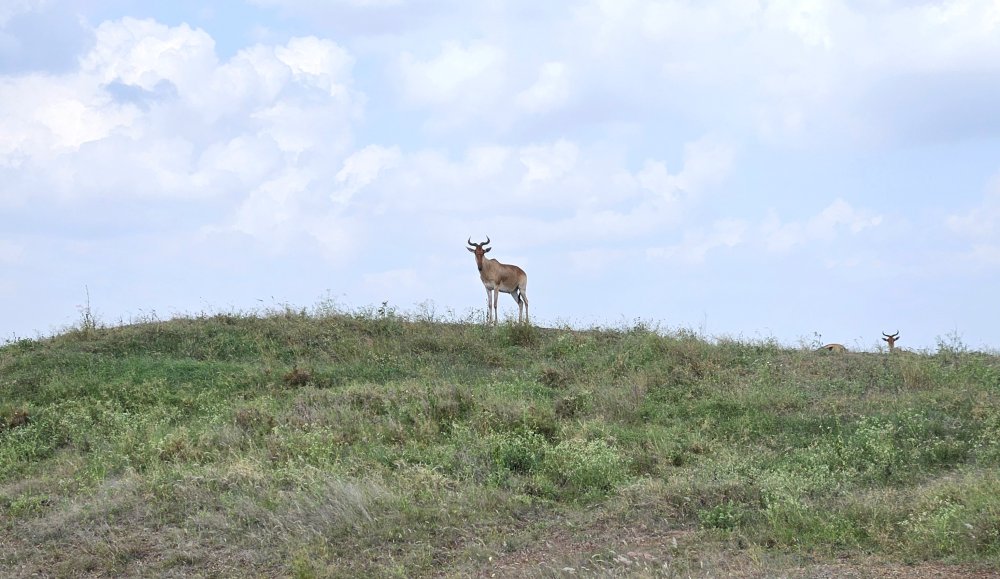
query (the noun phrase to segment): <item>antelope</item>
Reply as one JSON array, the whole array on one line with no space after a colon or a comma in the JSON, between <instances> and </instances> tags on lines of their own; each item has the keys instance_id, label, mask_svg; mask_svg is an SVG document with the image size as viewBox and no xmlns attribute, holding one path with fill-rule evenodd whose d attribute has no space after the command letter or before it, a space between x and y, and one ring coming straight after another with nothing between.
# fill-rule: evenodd
<instances>
[{"instance_id":1,"label":"antelope","mask_svg":"<svg viewBox=\"0 0 1000 579\"><path fill-rule=\"evenodd\" d=\"M846 347L841 344L837 343L831 343L823 346L818 350L826 350L832 352L839 353L843 353L847 352Z\"/></svg>"},{"instance_id":2,"label":"antelope","mask_svg":"<svg viewBox=\"0 0 1000 579\"><path fill-rule=\"evenodd\" d=\"M469 237L467 250L474 253L481 280L487 292L487 323L497 324L497 308L499 292L509 293L518 304L519 324L522 320L522 305L524 322L528 321L528 300L526 295L527 275L519 266L501 263L495 259L485 259L485 254L490 251L491 247L484 247L491 242L487 235L487 241L480 243L473 243Z\"/></svg>"},{"instance_id":3,"label":"antelope","mask_svg":"<svg viewBox=\"0 0 1000 579\"><path fill-rule=\"evenodd\" d=\"M887 342L888 346L890 352L893 352L895 348L895 342L899 340L899 331L897 330L896 334L890 335L883 332L883 340Z\"/></svg>"}]
</instances>

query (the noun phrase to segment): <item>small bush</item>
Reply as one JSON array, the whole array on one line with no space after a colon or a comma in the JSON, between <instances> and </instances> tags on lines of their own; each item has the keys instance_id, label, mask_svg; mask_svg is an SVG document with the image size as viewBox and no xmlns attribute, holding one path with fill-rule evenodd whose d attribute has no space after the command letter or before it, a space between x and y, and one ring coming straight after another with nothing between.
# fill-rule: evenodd
<instances>
[{"instance_id":1,"label":"small bush","mask_svg":"<svg viewBox=\"0 0 1000 579\"><path fill-rule=\"evenodd\" d=\"M506 346L532 347L538 345L539 341L538 331L534 327L529 324L523 323L506 323L499 327L499 337L502 344Z\"/></svg>"},{"instance_id":2,"label":"small bush","mask_svg":"<svg viewBox=\"0 0 1000 579\"><path fill-rule=\"evenodd\" d=\"M548 444L544 437L534 432L522 432L518 433L496 433L491 436L488 442L493 462L496 468L503 472L525 475L535 472L541 464L546 455Z\"/></svg>"},{"instance_id":3,"label":"small bush","mask_svg":"<svg viewBox=\"0 0 1000 579\"><path fill-rule=\"evenodd\" d=\"M554 411L556 416L562 419L569 419L580 416L585 411L589 404L589 397L588 393L582 392L572 392L561 396L556 399L554 403Z\"/></svg>"},{"instance_id":4,"label":"small bush","mask_svg":"<svg viewBox=\"0 0 1000 579\"><path fill-rule=\"evenodd\" d=\"M742 525L747 518L747 514L744 508L730 501L727 501L709 509L699 511L698 518L700 523L703 528L727 530L733 530Z\"/></svg>"},{"instance_id":5,"label":"small bush","mask_svg":"<svg viewBox=\"0 0 1000 579\"><path fill-rule=\"evenodd\" d=\"M310 383L312 379L312 374L307 370L295 367L283 376L283 384L287 387L303 387Z\"/></svg>"},{"instance_id":6,"label":"small bush","mask_svg":"<svg viewBox=\"0 0 1000 579\"><path fill-rule=\"evenodd\" d=\"M274 428L276 424L274 417L256 408L244 408L237 411L234 416L234 422L240 429L249 434L256 435L262 435L269 434Z\"/></svg>"},{"instance_id":7,"label":"small bush","mask_svg":"<svg viewBox=\"0 0 1000 579\"><path fill-rule=\"evenodd\" d=\"M539 382L544 385L551 388L560 388L566 385L569 378L568 373L556 366L547 365L542 368L539 374Z\"/></svg>"},{"instance_id":8,"label":"small bush","mask_svg":"<svg viewBox=\"0 0 1000 579\"><path fill-rule=\"evenodd\" d=\"M30 418L28 411L23 408L14 408L0 416L0 432L7 430L12 430L29 424Z\"/></svg>"},{"instance_id":9,"label":"small bush","mask_svg":"<svg viewBox=\"0 0 1000 579\"><path fill-rule=\"evenodd\" d=\"M620 455L603 440L586 441L577 439L564 440L550 449L545 458L544 474L554 482L561 496L573 500L589 500L601 498L611 493L626 477L625 462Z\"/></svg>"}]
</instances>

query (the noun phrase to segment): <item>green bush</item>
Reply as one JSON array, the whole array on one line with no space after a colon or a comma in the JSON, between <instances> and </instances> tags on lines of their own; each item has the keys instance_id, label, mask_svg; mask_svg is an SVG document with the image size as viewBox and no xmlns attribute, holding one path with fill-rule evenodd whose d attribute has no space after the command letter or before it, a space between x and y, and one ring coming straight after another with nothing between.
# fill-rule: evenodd
<instances>
[{"instance_id":1,"label":"green bush","mask_svg":"<svg viewBox=\"0 0 1000 579\"><path fill-rule=\"evenodd\" d=\"M559 493L560 497L572 500L589 500L598 499L612 493L620 483L624 482L627 476L624 459L603 440L586 441L577 439L569 439L559 443L546 452L543 473L553 482Z\"/></svg>"},{"instance_id":2,"label":"green bush","mask_svg":"<svg viewBox=\"0 0 1000 579\"><path fill-rule=\"evenodd\" d=\"M536 472L546 457L548 450L548 443L541 434L529 431L527 432L511 432L493 433L487 440L489 451L498 476L503 476L509 473L524 475Z\"/></svg>"}]
</instances>

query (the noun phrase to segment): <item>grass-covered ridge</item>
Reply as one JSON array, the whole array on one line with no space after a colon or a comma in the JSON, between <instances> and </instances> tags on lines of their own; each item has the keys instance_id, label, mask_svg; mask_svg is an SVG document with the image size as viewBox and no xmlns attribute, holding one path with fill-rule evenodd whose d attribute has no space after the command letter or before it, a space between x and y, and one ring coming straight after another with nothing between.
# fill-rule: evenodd
<instances>
[{"instance_id":1,"label":"grass-covered ridge","mask_svg":"<svg viewBox=\"0 0 1000 579\"><path fill-rule=\"evenodd\" d=\"M0 567L16 575L417 576L436 574L532 576L566 573L716 576L728 574L794 575L849 566L977 572L1000 559L1000 357L943 344L935 354L828 354L765 342L713 341L685 331L657 332L641 324L618 329L547 329L508 324L495 328L427 314L410 316L385 307L352 313L332 311L218 315L104 327L89 323L49 339L15 341L0 348Z\"/></svg>"}]
</instances>

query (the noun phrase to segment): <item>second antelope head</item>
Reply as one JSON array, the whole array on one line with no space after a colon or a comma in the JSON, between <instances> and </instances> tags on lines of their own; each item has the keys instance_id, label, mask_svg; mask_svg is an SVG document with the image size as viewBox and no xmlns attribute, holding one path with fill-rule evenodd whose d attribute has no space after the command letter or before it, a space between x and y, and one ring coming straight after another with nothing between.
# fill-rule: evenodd
<instances>
[{"instance_id":1,"label":"second antelope head","mask_svg":"<svg viewBox=\"0 0 1000 579\"><path fill-rule=\"evenodd\" d=\"M522 308L524 321L528 320L528 300L526 294L527 275L520 267L515 265L503 264L494 259L487 259L484 255L492 249L486 246L491 242L488 235L486 241L481 243L473 243L470 236L468 240L468 250L474 253L481 280L487 292L487 323L497 323L497 302L499 292L509 293L517 303L519 314L518 321L522 322Z\"/></svg>"},{"instance_id":2,"label":"second antelope head","mask_svg":"<svg viewBox=\"0 0 1000 579\"><path fill-rule=\"evenodd\" d=\"M887 334L883 332L883 340L887 342L890 353L895 349L895 342L899 340L899 334L898 330L895 334L891 335Z\"/></svg>"}]
</instances>

